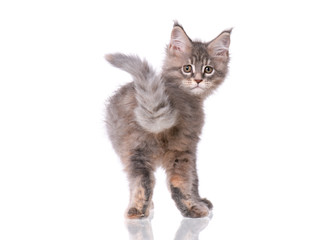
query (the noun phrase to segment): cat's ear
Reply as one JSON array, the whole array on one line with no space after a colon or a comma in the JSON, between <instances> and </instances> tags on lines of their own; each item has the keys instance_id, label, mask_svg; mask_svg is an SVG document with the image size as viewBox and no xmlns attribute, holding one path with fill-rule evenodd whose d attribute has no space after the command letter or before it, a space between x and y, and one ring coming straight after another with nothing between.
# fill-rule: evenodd
<instances>
[{"instance_id":1,"label":"cat's ear","mask_svg":"<svg viewBox=\"0 0 336 240\"><path fill-rule=\"evenodd\" d=\"M191 49L192 45L190 38L187 35L184 30L182 26L177 23L175 23L174 27L171 33L171 37L169 46L168 47L169 54L170 53L174 55L179 55L187 53L189 53Z\"/></svg>"},{"instance_id":2,"label":"cat's ear","mask_svg":"<svg viewBox=\"0 0 336 240\"><path fill-rule=\"evenodd\" d=\"M230 36L232 29L228 30L226 30L224 31L213 40L209 43L208 48L209 51L212 56L219 57L228 57L229 48L230 42Z\"/></svg>"}]
</instances>

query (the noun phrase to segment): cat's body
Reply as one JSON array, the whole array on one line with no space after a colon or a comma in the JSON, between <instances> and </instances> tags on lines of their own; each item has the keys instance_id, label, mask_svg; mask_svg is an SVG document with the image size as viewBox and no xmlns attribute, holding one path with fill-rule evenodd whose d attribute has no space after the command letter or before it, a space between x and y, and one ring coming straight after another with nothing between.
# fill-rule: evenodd
<instances>
[{"instance_id":1,"label":"cat's body","mask_svg":"<svg viewBox=\"0 0 336 240\"><path fill-rule=\"evenodd\" d=\"M158 74L144 61L135 56L128 56L121 54L115 54L107 55L106 58L111 64L128 72L133 76L134 81L124 86L111 98L107 107L107 124L108 132L114 148L124 164L130 184L130 203L127 213L127 218L140 218L148 216L152 203L152 198L154 183L154 170L160 166L166 169L168 186L178 208L185 217L202 217L207 215L212 207L211 202L200 197L198 191L198 180L196 168L196 149L204 122L203 101L224 79L227 72L229 39L230 31L225 31L210 43L191 42L180 25L175 23L170 44L167 49L167 55L162 72Z\"/></svg>"}]
</instances>

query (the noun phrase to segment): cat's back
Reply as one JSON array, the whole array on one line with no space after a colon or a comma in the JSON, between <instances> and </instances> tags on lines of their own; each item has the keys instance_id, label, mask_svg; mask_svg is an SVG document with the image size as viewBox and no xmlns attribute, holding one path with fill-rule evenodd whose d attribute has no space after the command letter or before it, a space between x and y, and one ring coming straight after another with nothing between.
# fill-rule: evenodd
<instances>
[{"instance_id":1,"label":"cat's back","mask_svg":"<svg viewBox=\"0 0 336 240\"><path fill-rule=\"evenodd\" d=\"M129 115L131 109L133 109L136 105L134 83L132 82L123 86L112 95L108 101L107 106L107 117L116 117L116 113L118 116L118 118L123 117L127 117L127 115Z\"/></svg>"},{"instance_id":2,"label":"cat's back","mask_svg":"<svg viewBox=\"0 0 336 240\"><path fill-rule=\"evenodd\" d=\"M135 95L134 83L132 82L123 86L118 90L116 92L108 101L106 107L106 124L109 136L114 146L117 147L119 141L132 130L136 126L132 126L135 124L134 117L134 110L137 104L136 100Z\"/></svg>"}]
</instances>

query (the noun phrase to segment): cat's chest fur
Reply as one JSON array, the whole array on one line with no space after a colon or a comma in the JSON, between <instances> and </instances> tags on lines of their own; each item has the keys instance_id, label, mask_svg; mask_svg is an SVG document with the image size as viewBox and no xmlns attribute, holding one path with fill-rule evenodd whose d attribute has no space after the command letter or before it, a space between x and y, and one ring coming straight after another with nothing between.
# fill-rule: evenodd
<instances>
[{"instance_id":1,"label":"cat's chest fur","mask_svg":"<svg viewBox=\"0 0 336 240\"><path fill-rule=\"evenodd\" d=\"M155 139L158 144L161 151L187 151L196 147L204 124L204 118L203 103L197 99L193 98L189 96L177 96L173 94L169 97L171 97L171 101L179 113L179 117L175 126L159 134L154 135Z\"/></svg>"}]
</instances>

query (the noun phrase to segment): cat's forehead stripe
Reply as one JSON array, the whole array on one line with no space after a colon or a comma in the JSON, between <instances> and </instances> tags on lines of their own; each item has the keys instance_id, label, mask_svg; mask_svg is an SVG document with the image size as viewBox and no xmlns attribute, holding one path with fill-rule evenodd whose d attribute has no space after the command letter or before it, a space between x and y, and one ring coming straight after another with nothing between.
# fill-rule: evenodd
<instances>
[{"instance_id":1,"label":"cat's forehead stripe","mask_svg":"<svg viewBox=\"0 0 336 240\"><path fill-rule=\"evenodd\" d=\"M203 65L209 65L210 63L210 59L208 58L204 58L203 61Z\"/></svg>"},{"instance_id":2,"label":"cat's forehead stripe","mask_svg":"<svg viewBox=\"0 0 336 240\"><path fill-rule=\"evenodd\" d=\"M211 61L210 58L208 58L204 56L199 57L199 58L196 56L192 56L192 58L189 58L188 61L189 64L196 64L197 61L201 61L203 65L209 65Z\"/></svg>"}]
</instances>

